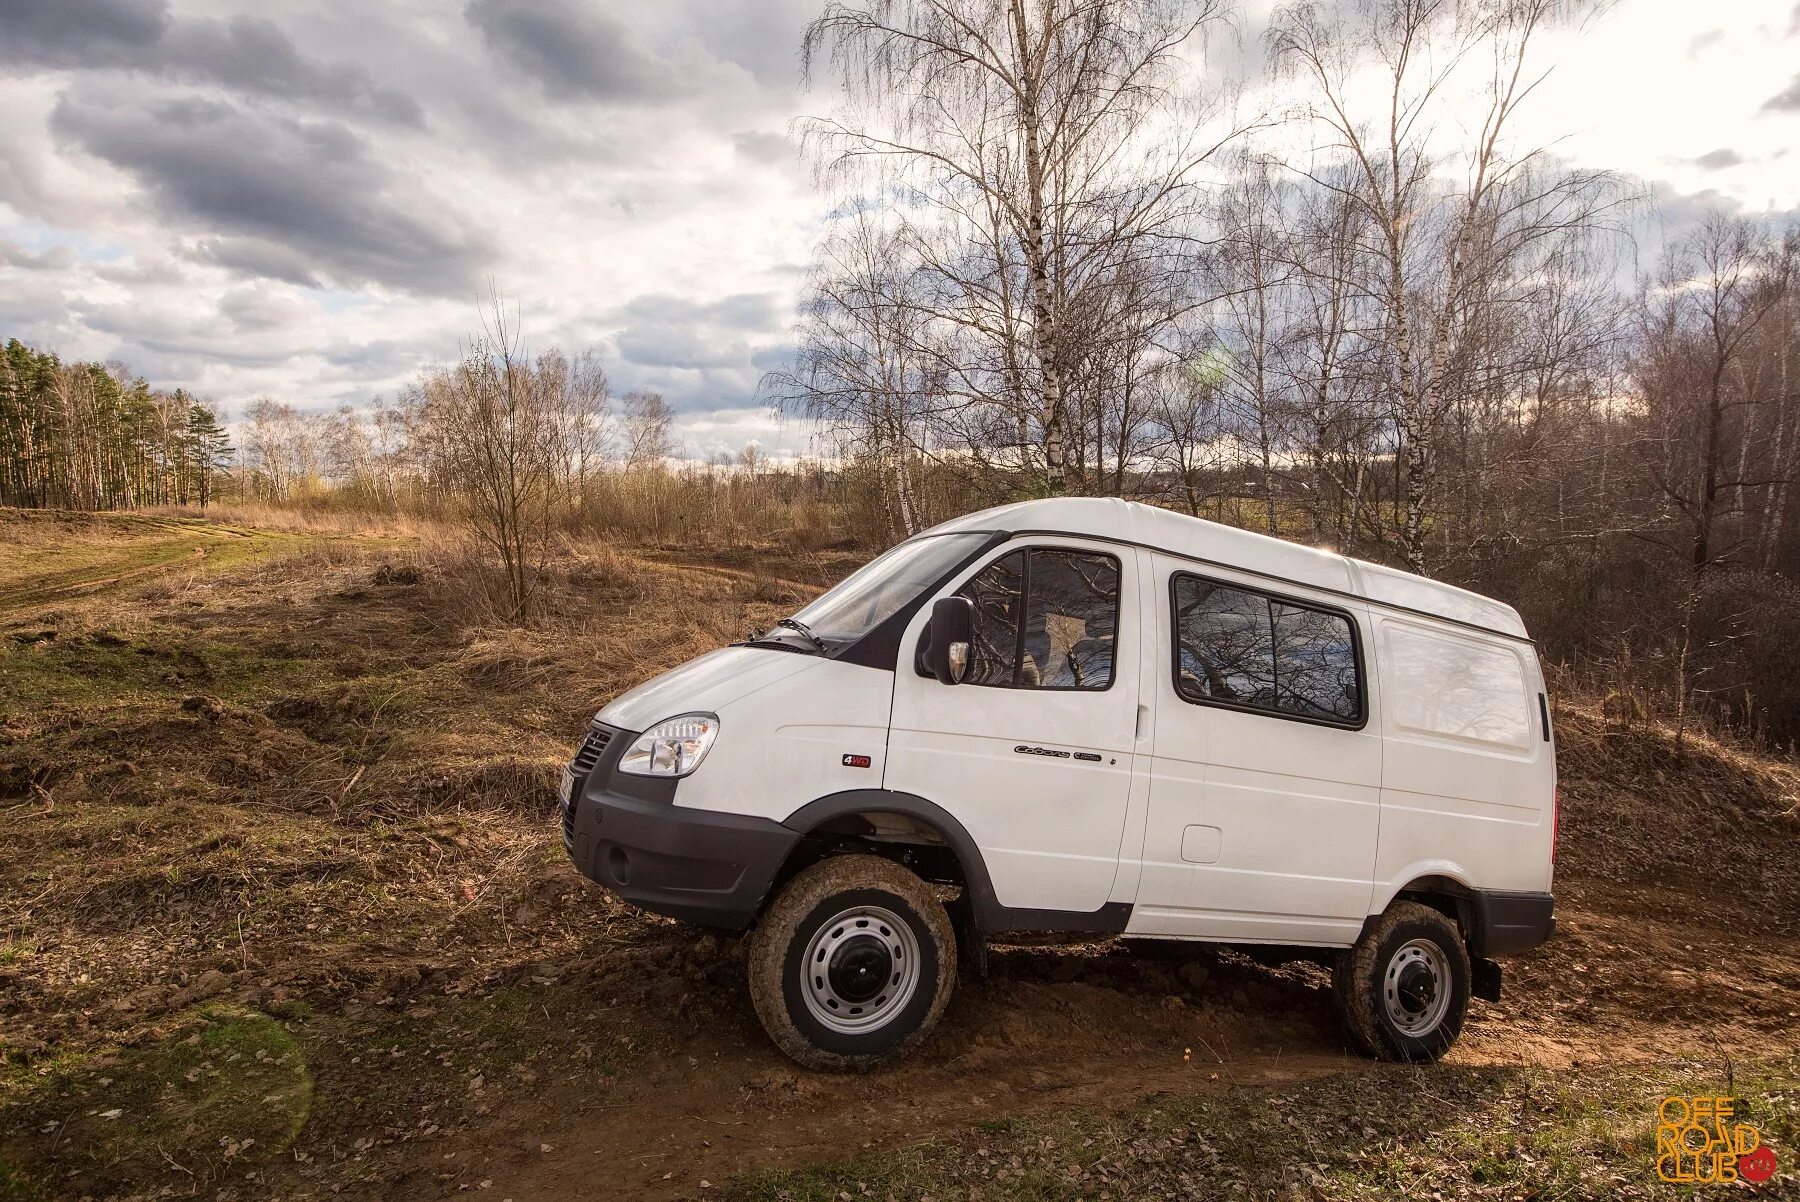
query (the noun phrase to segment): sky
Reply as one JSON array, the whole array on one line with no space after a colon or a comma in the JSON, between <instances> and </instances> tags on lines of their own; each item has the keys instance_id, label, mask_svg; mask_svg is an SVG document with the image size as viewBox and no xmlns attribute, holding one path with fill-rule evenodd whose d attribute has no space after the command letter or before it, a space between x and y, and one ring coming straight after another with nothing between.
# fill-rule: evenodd
<instances>
[{"instance_id":1,"label":"sky","mask_svg":"<svg viewBox=\"0 0 1800 1202\"><path fill-rule=\"evenodd\" d=\"M0 341L12 336L70 358L123 361L157 387L185 387L234 415L261 394L315 411L391 395L425 368L455 359L491 288L515 303L527 348L598 351L615 392L656 388L675 406L683 457L706 460L754 442L776 459L827 451L808 422L776 415L756 392L762 373L786 363L809 256L831 209L788 137L793 120L832 108L830 89L801 87L799 37L819 0L0 0ZM1559 31L1539 49L1548 76L1522 115L1521 135L1579 164L1618 171L1649 197L1648 223L1667 236L1714 208L1784 221L1800 211L1800 7L1791 0L1621 0L1578 29ZM1253 59L1269 0L1244 0L1208 41L1218 71Z\"/></svg>"}]
</instances>

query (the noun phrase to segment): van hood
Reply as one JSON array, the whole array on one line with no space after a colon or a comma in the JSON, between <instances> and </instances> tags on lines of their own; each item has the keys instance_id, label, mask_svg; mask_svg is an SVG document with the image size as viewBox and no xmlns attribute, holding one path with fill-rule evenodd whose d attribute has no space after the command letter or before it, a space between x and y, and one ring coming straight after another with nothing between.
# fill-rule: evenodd
<instances>
[{"instance_id":1,"label":"van hood","mask_svg":"<svg viewBox=\"0 0 1800 1202\"><path fill-rule=\"evenodd\" d=\"M811 655L764 647L733 646L712 651L639 685L614 699L597 715L598 720L627 731L640 732L659 721L682 713L707 712L716 714L735 701L776 682L817 666L823 660Z\"/></svg>"}]
</instances>

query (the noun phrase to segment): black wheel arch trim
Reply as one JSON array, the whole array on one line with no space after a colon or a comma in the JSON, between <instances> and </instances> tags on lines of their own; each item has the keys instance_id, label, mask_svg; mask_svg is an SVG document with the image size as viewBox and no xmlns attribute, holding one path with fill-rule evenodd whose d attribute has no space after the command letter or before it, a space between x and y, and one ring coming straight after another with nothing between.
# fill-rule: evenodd
<instances>
[{"instance_id":1,"label":"black wheel arch trim","mask_svg":"<svg viewBox=\"0 0 1800 1202\"><path fill-rule=\"evenodd\" d=\"M965 889L978 927L986 935L1017 931L1117 934L1124 931L1132 914L1131 902L1109 902L1092 912L1009 907L998 900L979 847L963 825L943 807L915 794L881 788L845 790L816 799L791 814L782 824L802 837L836 818L867 812L897 813L914 819L935 829L956 856L963 872Z\"/></svg>"},{"instance_id":2,"label":"black wheel arch trim","mask_svg":"<svg viewBox=\"0 0 1800 1202\"><path fill-rule=\"evenodd\" d=\"M1409 883L1395 893L1395 898L1445 899L1452 905L1473 961L1491 960L1530 950L1548 941L1555 934L1554 894L1543 892L1483 889L1466 886L1447 877L1426 876ZM1378 913L1367 915L1358 939L1366 935L1382 915Z\"/></svg>"}]
</instances>

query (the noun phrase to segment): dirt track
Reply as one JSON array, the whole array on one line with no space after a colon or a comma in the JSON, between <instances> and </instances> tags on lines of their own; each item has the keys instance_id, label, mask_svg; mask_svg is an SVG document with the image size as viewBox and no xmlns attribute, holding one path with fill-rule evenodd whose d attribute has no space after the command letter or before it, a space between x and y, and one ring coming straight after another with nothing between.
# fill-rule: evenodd
<instances>
[{"instance_id":1,"label":"dirt track","mask_svg":"<svg viewBox=\"0 0 1800 1202\"><path fill-rule=\"evenodd\" d=\"M798 1071L770 1048L752 1018L728 950L711 978L707 1020L695 1020L689 1044L618 1082L584 1088L578 1077L544 1081L546 1092L495 1110L492 1139L471 1166L465 1149L447 1165L438 1153L420 1160L407 1184L425 1197L448 1196L465 1182L487 1180L513 1199L691 1197L750 1168L842 1161L997 1120L1074 1108L1110 1111L1157 1095L1287 1083L1337 1073L1416 1076L1416 1070L1370 1063L1345 1047L1322 971L1301 964L1272 970L1230 953L1149 959L1116 945L1001 949L985 982L964 982L941 1033L915 1059L871 1077L829 1077ZM1565 1066L1767 1053L1800 1047L1800 944L1760 939L1697 923L1655 928L1571 906L1563 911L1564 936L1542 952L1510 962L1507 996L1499 1006L1478 1005L1450 1064Z\"/></svg>"},{"instance_id":2,"label":"dirt track","mask_svg":"<svg viewBox=\"0 0 1800 1202\"><path fill-rule=\"evenodd\" d=\"M13 1075L1 1077L0 1195L9 1161L30 1181L52 1172L99 1198L158 1183L220 1196L608 1198L707 1196L749 1170L840 1162L1052 1113L1108 1114L1155 1097L1182 1097L1345 1074L1432 1089L1430 1072L1373 1065L1347 1051L1318 968L1267 968L1231 953L1098 945L999 949L985 981L963 983L938 1036L908 1062L868 1078L821 1077L794 1069L771 1048L751 1015L737 946L621 908L573 872L557 847L546 787L584 713L617 688L780 612L843 566L782 562L782 576L609 551L567 566L571 609L537 634L471 629L433 565L300 557L172 591L136 582L0 621L4 792L0 861L0 1015ZM1477 1008L1450 1065L1578 1066L1689 1055L1716 1065L1800 1048L1800 903L1791 770L1718 748L1676 759L1657 732L1618 730L1573 710L1560 715L1565 801L1558 940L1508 964L1506 1000ZM298 1108L274 1123L264 1087L247 1078L242 1111L208 1081L238 1060L181 1060L183 1047L253 1022L274 1041L255 1061L298 1058ZM645 632L593 614L659 613L655 659L644 659ZM141 1137L102 1116L109 1107L155 1115ZM46 1057L58 1045L92 1059L58 1068ZM1730 871L1707 871L1721 847L1734 848Z\"/></svg>"}]
</instances>

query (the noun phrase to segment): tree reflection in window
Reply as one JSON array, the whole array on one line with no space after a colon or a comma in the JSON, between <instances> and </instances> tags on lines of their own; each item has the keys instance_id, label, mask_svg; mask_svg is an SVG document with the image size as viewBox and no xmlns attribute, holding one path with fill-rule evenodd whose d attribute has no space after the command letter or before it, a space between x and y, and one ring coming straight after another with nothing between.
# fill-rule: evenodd
<instances>
[{"instance_id":1,"label":"tree reflection in window","mask_svg":"<svg viewBox=\"0 0 1800 1202\"><path fill-rule=\"evenodd\" d=\"M1011 687L1015 683L1019 642L1019 628L1024 588L1025 554L1021 551L1003 556L970 580L960 592L973 602L974 616L970 661L963 684Z\"/></svg>"},{"instance_id":2,"label":"tree reflection in window","mask_svg":"<svg viewBox=\"0 0 1800 1202\"><path fill-rule=\"evenodd\" d=\"M964 683L1004 687L1101 690L1111 685L1118 622L1119 564L1112 556L1057 549L1036 548L1005 555L978 574L960 592L974 603L975 613L971 664Z\"/></svg>"},{"instance_id":3,"label":"tree reflection in window","mask_svg":"<svg viewBox=\"0 0 1800 1202\"><path fill-rule=\"evenodd\" d=\"M1361 717L1354 635L1347 617L1191 576L1179 576L1174 587L1178 690L1188 698L1335 722L1357 722Z\"/></svg>"}]
</instances>

